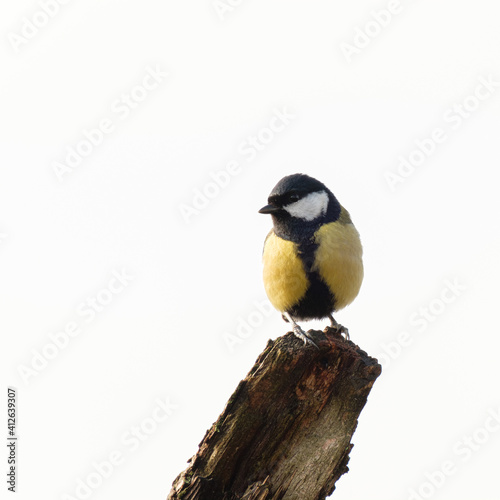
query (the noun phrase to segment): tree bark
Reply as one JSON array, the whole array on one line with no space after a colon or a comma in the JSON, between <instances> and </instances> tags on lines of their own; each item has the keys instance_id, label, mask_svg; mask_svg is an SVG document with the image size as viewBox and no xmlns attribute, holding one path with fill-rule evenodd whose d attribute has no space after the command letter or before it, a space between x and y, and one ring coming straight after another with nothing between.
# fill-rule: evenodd
<instances>
[{"instance_id":1,"label":"tree bark","mask_svg":"<svg viewBox=\"0 0 500 500\"><path fill-rule=\"evenodd\" d=\"M240 382L221 415L204 437L195 456L190 459L188 468L175 479L167 500L323 500L334 491L336 481L348 470L349 453L352 447L351 438L356 428L358 417L365 404L372 385L381 372L381 366L353 343L346 340L331 327L322 331L310 331L320 350L311 345L306 346L291 333L269 342L244 380Z\"/></svg>"}]
</instances>

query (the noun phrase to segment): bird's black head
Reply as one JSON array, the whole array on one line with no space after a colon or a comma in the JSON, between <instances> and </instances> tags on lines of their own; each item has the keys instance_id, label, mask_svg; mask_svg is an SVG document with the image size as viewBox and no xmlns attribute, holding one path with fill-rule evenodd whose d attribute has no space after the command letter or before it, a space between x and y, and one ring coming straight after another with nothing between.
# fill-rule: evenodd
<instances>
[{"instance_id":1,"label":"bird's black head","mask_svg":"<svg viewBox=\"0 0 500 500\"><path fill-rule=\"evenodd\" d=\"M312 237L314 233L322 224L335 221L339 217L341 208L339 203L331 191L321 182L305 174L294 174L282 178L274 188L268 198L268 205L259 210L259 213L272 214L274 229L278 236L291 241L300 242Z\"/></svg>"}]
</instances>

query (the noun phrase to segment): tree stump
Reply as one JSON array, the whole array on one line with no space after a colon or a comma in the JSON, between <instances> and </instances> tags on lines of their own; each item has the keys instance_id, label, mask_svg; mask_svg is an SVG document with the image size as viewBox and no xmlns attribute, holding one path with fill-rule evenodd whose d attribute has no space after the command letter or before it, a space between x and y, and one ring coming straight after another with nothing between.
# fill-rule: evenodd
<instances>
[{"instance_id":1,"label":"tree stump","mask_svg":"<svg viewBox=\"0 0 500 500\"><path fill-rule=\"evenodd\" d=\"M268 343L245 379L241 381L218 419L206 433L195 456L190 459L188 468L175 479L168 500L323 500L334 491L336 481L348 470L349 453L352 447L351 438L356 428L358 417L365 404L372 385L381 372L381 365L353 343L344 339L335 329L328 327L323 331L309 331L319 348L304 344L291 333Z\"/></svg>"}]
</instances>

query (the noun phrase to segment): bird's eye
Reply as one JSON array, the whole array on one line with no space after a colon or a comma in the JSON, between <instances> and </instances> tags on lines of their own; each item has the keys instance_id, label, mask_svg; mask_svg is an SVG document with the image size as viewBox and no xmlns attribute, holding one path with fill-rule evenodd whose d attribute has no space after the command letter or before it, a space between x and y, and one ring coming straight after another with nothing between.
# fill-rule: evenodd
<instances>
[{"instance_id":1,"label":"bird's eye","mask_svg":"<svg viewBox=\"0 0 500 500\"><path fill-rule=\"evenodd\" d=\"M299 200L300 199L300 195L296 193L292 193L289 195L289 199L291 202L295 202Z\"/></svg>"}]
</instances>

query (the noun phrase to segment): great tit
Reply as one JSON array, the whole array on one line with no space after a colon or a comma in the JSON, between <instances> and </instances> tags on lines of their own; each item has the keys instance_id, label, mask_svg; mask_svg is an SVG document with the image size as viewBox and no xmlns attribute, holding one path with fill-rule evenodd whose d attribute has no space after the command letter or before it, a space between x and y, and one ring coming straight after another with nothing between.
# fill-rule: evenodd
<instances>
[{"instance_id":1,"label":"great tit","mask_svg":"<svg viewBox=\"0 0 500 500\"><path fill-rule=\"evenodd\" d=\"M363 278L362 247L359 235L351 220L349 213L343 208L330 190L321 182L305 174L296 174L283 177L273 189L268 198L268 204L258 211L263 214L272 214L273 227L265 239L263 254L263 279L266 292L271 303L282 315L283 319L293 325L293 332L306 343L316 345L309 335L295 321L302 320L330 318L332 326L349 338L347 329L335 321L332 314L350 304L358 294Z\"/></svg>"}]
</instances>

